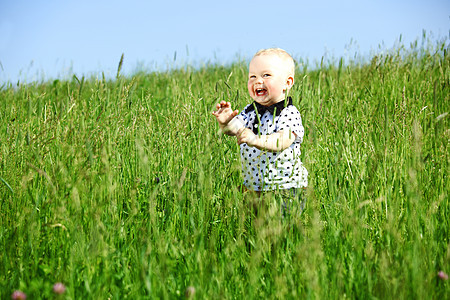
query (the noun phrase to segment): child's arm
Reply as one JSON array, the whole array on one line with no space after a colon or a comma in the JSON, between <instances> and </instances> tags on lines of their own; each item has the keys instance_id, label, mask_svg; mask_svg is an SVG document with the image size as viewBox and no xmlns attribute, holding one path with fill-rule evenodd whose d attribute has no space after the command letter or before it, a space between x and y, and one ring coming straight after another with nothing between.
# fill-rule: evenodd
<instances>
[{"instance_id":1,"label":"child's arm","mask_svg":"<svg viewBox=\"0 0 450 300\"><path fill-rule=\"evenodd\" d=\"M294 141L296 137L294 133L290 131L286 130L282 130L278 132L268 135L264 135L258 136L253 133L249 128L245 128L240 130L239 130L237 135L238 144L247 143L248 146L255 147L261 150L265 150L273 152L277 152L282 151L289 147Z\"/></svg>"},{"instance_id":2,"label":"child's arm","mask_svg":"<svg viewBox=\"0 0 450 300\"><path fill-rule=\"evenodd\" d=\"M230 102L221 101L216 107L217 111L212 113L216 118L219 124L219 126L223 133L231 136L235 136L238 132L238 130L242 129L243 125L238 123L240 122L233 118L239 113L238 110L232 110Z\"/></svg>"}]
</instances>

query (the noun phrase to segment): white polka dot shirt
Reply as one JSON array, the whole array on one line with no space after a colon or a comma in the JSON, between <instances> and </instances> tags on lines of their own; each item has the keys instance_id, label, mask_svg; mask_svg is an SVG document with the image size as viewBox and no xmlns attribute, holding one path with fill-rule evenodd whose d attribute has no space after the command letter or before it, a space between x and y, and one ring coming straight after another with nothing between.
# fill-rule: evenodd
<instances>
[{"instance_id":1,"label":"white polka dot shirt","mask_svg":"<svg viewBox=\"0 0 450 300\"><path fill-rule=\"evenodd\" d=\"M249 189L257 191L263 191L281 189L299 188L307 186L307 177L308 173L300 159L300 145L303 139L304 133L300 114L295 106L289 105L281 111L280 115L273 118L273 115L267 111L260 117L261 124L259 129L261 135L269 135L283 130L287 130L295 134L296 138L290 147L280 152L272 152L265 150L260 150L254 147L249 147L246 143L240 144L240 151L244 181L244 185ZM246 113L246 108L254 104L248 104L237 117L244 123L247 128L251 129L259 127L258 121L255 110Z\"/></svg>"}]
</instances>

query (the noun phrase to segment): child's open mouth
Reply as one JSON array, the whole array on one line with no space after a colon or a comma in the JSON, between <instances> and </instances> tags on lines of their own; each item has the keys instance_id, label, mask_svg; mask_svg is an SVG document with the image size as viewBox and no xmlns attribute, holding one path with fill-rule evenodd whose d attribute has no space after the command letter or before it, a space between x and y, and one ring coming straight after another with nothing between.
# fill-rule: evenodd
<instances>
[{"instance_id":1,"label":"child's open mouth","mask_svg":"<svg viewBox=\"0 0 450 300\"><path fill-rule=\"evenodd\" d=\"M262 88L257 88L255 91L257 96L263 96L267 94L267 90Z\"/></svg>"}]
</instances>

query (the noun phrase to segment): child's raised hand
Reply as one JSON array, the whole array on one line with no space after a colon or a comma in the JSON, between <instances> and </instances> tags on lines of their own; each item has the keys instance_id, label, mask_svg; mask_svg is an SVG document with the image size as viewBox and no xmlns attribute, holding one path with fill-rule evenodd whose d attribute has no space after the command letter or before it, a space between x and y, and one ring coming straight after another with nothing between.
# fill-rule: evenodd
<instances>
[{"instance_id":1,"label":"child's raised hand","mask_svg":"<svg viewBox=\"0 0 450 300\"><path fill-rule=\"evenodd\" d=\"M239 112L238 110L234 110L234 112L231 108L231 103L229 102L222 101L216 105L216 111L211 113L216 117L216 118L219 123L220 126L223 127L227 125Z\"/></svg>"}]
</instances>

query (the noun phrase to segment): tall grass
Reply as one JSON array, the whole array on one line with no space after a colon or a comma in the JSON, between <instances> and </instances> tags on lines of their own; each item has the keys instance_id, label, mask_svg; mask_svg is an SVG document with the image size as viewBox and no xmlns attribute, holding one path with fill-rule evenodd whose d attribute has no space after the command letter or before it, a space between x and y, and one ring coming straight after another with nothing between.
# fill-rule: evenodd
<instances>
[{"instance_id":1,"label":"tall grass","mask_svg":"<svg viewBox=\"0 0 450 300\"><path fill-rule=\"evenodd\" d=\"M30 299L53 298L52 284L60 281L68 287L63 297L70 299L143 298L181 298L187 289L197 298L310 298L315 299L340 298L443 298L450 294L449 282L438 278L438 271L450 272L448 156L450 79L448 43L443 41L430 46L399 47L363 63L342 60L338 63L326 63L314 70L298 70L292 95L302 114L306 135L302 145L303 159L310 173L307 206L302 215L293 213L290 219L282 219L276 202L271 202L255 216L249 203L256 200L240 190L241 179L238 147L232 138L221 135L211 112L218 101L227 99L240 109L249 101L246 88L247 67L241 62L225 67L213 65L196 69L186 68L158 73L140 73L130 77L121 77L119 69L116 80L75 78L71 80L9 85L0 90L0 299L9 298L15 289L24 291Z\"/></svg>"}]
</instances>

